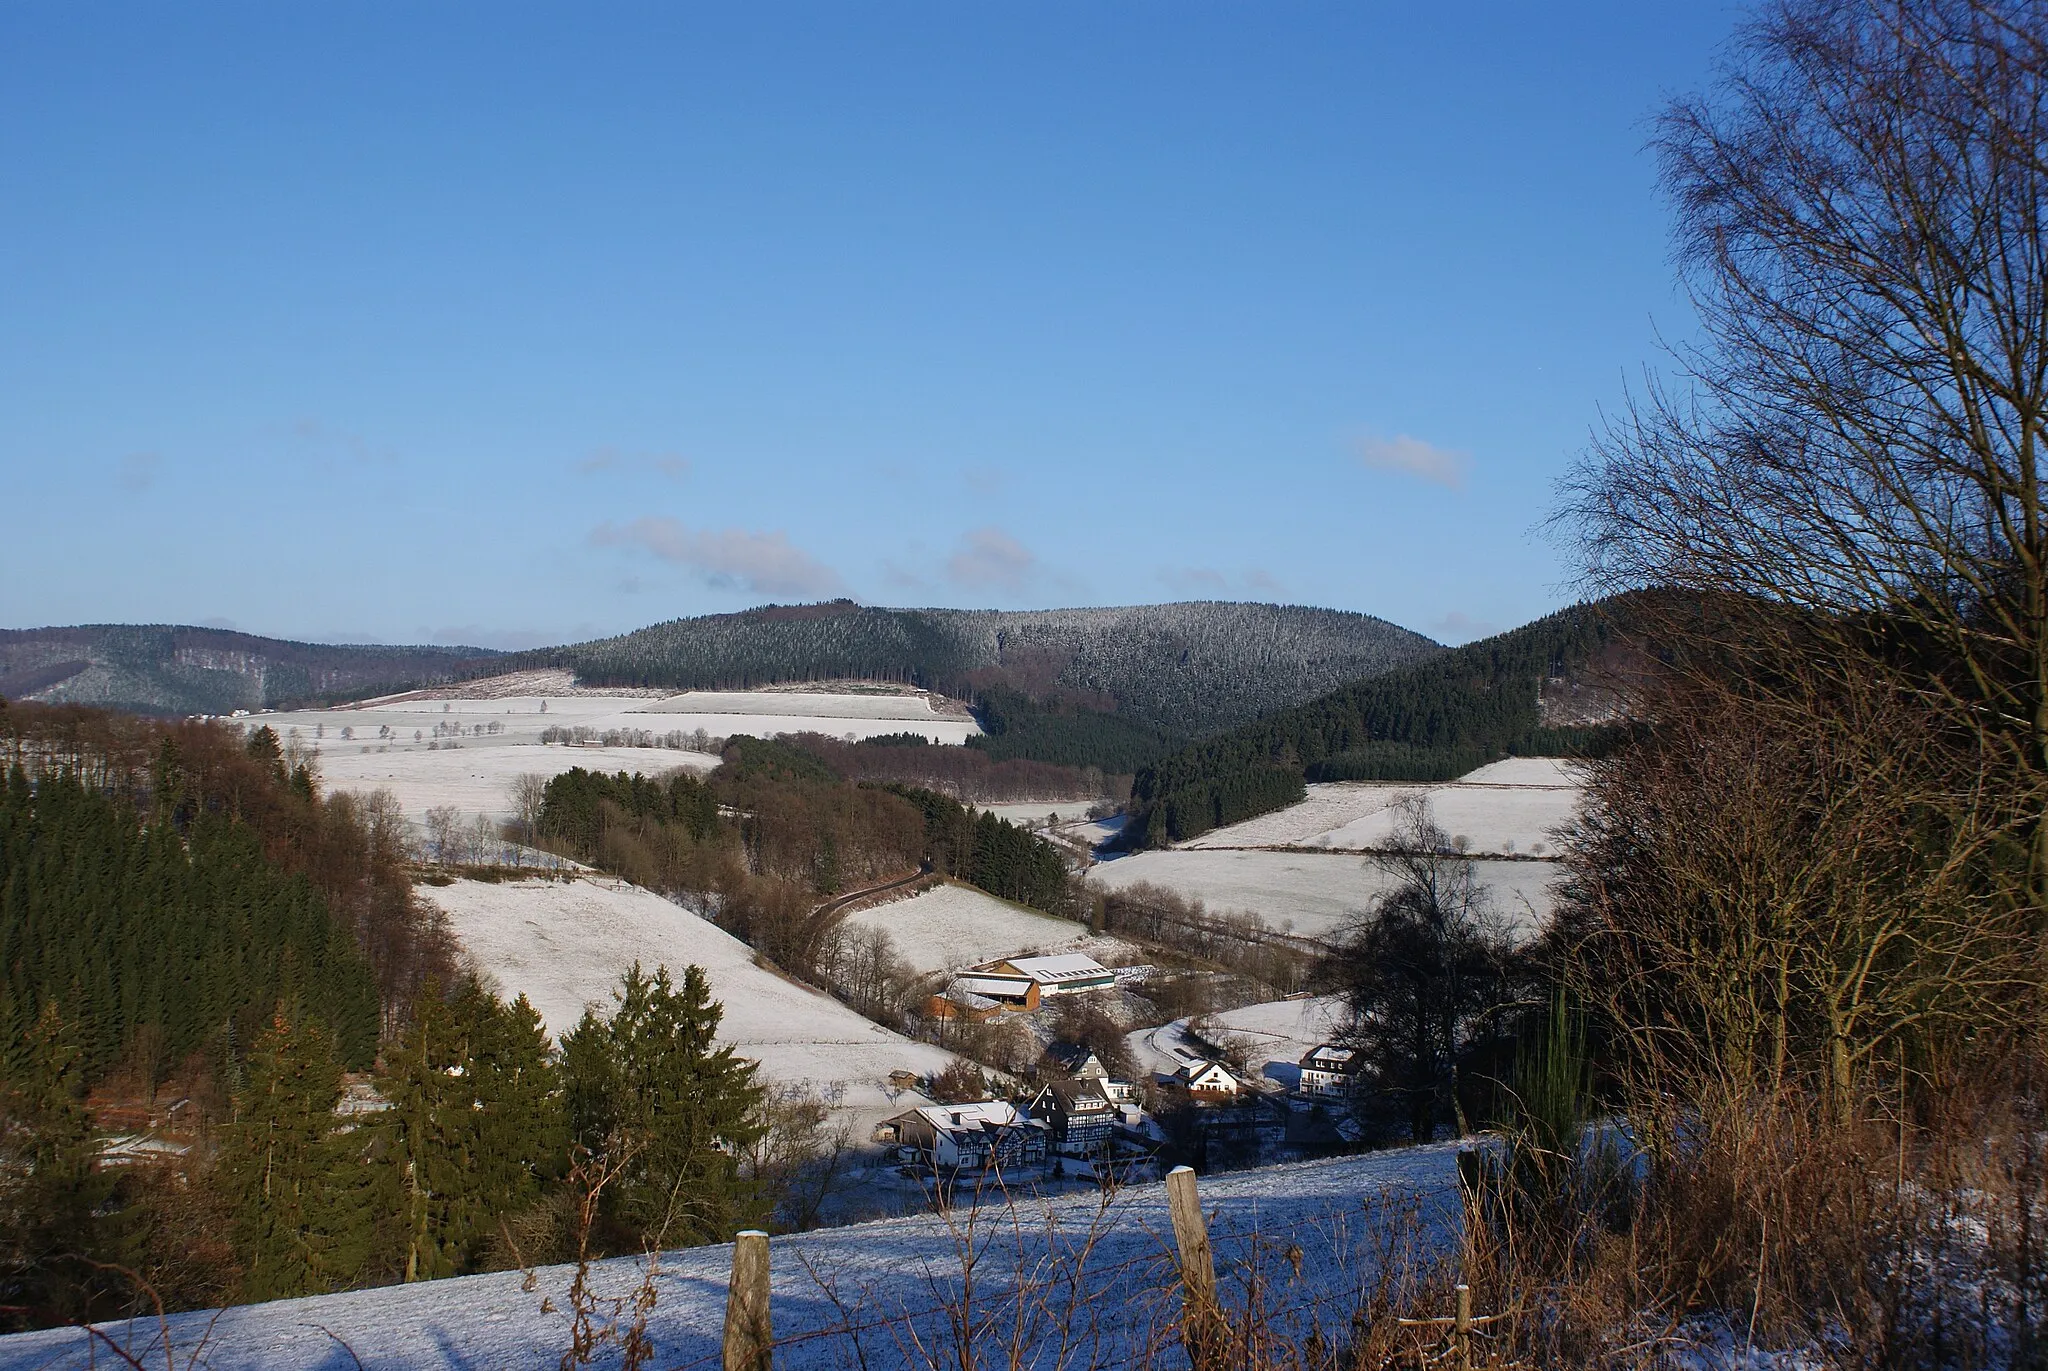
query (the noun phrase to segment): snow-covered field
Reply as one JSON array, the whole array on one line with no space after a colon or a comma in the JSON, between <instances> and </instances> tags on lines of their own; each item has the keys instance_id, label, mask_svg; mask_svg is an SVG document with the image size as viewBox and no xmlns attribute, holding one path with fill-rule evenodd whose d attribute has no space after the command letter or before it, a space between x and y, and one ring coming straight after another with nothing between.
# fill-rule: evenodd
<instances>
[{"instance_id":1,"label":"snow-covered field","mask_svg":"<svg viewBox=\"0 0 2048 1371\"><path fill-rule=\"evenodd\" d=\"M853 1126L855 1141L864 1141L880 1119L927 1101L913 1093L892 1092L886 1078L897 1069L923 1075L944 1069L953 1059L949 1053L881 1028L830 997L794 983L756 965L752 949L714 925L647 890L602 878L560 882L455 883L444 887L421 887L419 893L446 911L459 942L476 965L496 980L507 998L525 993L556 1036L573 1027L588 1003L609 1007L611 990L635 959L648 970L664 963L678 980L686 964L702 965L725 1012L719 1039L761 1063L761 1076L770 1081L810 1083L837 1099L838 1116Z\"/></svg>"},{"instance_id":2,"label":"snow-covered field","mask_svg":"<svg viewBox=\"0 0 2048 1371\"><path fill-rule=\"evenodd\" d=\"M1212 911L1254 912L1274 927L1321 939L1337 933L1392 885L1392 878L1373 868L1365 857L1340 851L1327 853L1183 848L1142 852L1096 864L1088 872L1090 882L1112 891L1144 881L1205 902ZM1529 929L1551 912L1551 888L1561 870L1551 861L1474 861L1477 880L1489 891L1494 908Z\"/></svg>"},{"instance_id":3,"label":"snow-covered field","mask_svg":"<svg viewBox=\"0 0 2048 1371\"><path fill-rule=\"evenodd\" d=\"M858 910L848 916L848 923L887 931L903 959L919 972L953 970L1007 956L1039 952L1080 952L1125 960L1136 951L1119 940L1091 935L1083 925L1034 911L962 885L945 884L915 896Z\"/></svg>"},{"instance_id":4,"label":"snow-covered field","mask_svg":"<svg viewBox=\"0 0 2048 1371\"><path fill-rule=\"evenodd\" d=\"M382 789L391 790L408 816L416 819L430 807L454 806L466 816L482 813L498 820L513 814L508 793L514 778L527 772L551 777L577 767L600 772L628 771L656 775L682 767L703 773L720 764L716 755L661 748L592 748L532 743L488 745L482 740L453 749L426 750L422 744L365 753L350 744L323 750L318 761L326 790L367 792Z\"/></svg>"},{"instance_id":5,"label":"snow-covered field","mask_svg":"<svg viewBox=\"0 0 2048 1371\"><path fill-rule=\"evenodd\" d=\"M310 743L316 730L322 731L321 747L340 744L339 732L349 728L356 744L379 741L383 729L408 742L419 732L424 741L461 727L463 742L538 742L541 731L549 726L644 730L659 734L702 730L713 736L751 735L761 737L811 731L844 739L915 731L936 742L958 744L981 731L969 714L922 694L859 694L773 690L738 692L689 692L653 699L631 694L512 695L477 698L451 691L421 691L337 708L269 712L243 717L248 725L267 724L284 733L296 727Z\"/></svg>"},{"instance_id":6,"label":"snow-covered field","mask_svg":"<svg viewBox=\"0 0 2048 1371\"><path fill-rule=\"evenodd\" d=\"M270 726L291 746L315 753L328 788L338 790L391 789L411 818L440 805L501 820L511 813L506 793L513 778L527 772L551 776L578 766L595 770L658 773L684 766L705 771L718 764L717 756L670 747L542 745L542 732L550 728L589 729L599 741L606 732L720 737L815 732L847 740L914 731L942 744L960 744L981 729L958 703L919 692L866 693L819 691L690 692L652 698L648 692L612 694L569 688L566 672L528 672L335 708L271 712L241 717L246 727ZM496 689L541 690L551 686L567 690L568 694L498 694Z\"/></svg>"},{"instance_id":7,"label":"snow-covered field","mask_svg":"<svg viewBox=\"0 0 2048 1371\"><path fill-rule=\"evenodd\" d=\"M1082 800L1029 802L978 806L1010 822L1021 825L1043 825L1048 816L1056 816L1056 820L1062 824L1085 819L1088 811L1099 800Z\"/></svg>"},{"instance_id":8,"label":"snow-covered field","mask_svg":"<svg viewBox=\"0 0 2048 1371\"><path fill-rule=\"evenodd\" d=\"M1163 1185L1130 1185L1105 1200L1086 1192L1028 1205L883 1221L772 1239L771 1308L777 1371L941 1364L1121 1367L1186 1365L1170 1327L1181 1310ZM218 1371L322 1371L351 1366L427 1371L553 1367L567 1346L570 1268L552 1266L527 1276L517 1271L176 1316L168 1321L171 1365L207 1365ZM1247 1262L1257 1259L1276 1327L1300 1337L1314 1327L1341 1338L1373 1272L1375 1215L1399 1225L1406 1206L1419 1200L1432 1244L1455 1242L1462 1211L1455 1197L1455 1147L1440 1145L1203 1178L1200 1186L1227 1303L1241 1303ZM717 1367L731 1247L713 1246L663 1254L648 1329L655 1367ZM75 1327L0 1338L0 1371L69 1371L118 1361ZM953 1350L946 1313L960 1311L962 1242L978 1253L968 1325L980 1329L971 1359ZM152 1319L106 1330L141 1365L167 1364L159 1326ZM600 1297L628 1297L642 1276L639 1258L597 1263L591 1280ZM930 1364L911 1340L911 1328L931 1354Z\"/></svg>"},{"instance_id":9,"label":"snow-covered field","mask_svg":"<svg viewBox=\"0 0 2048 1371\"><path fill-rule=\"evenodd\" d=\"M1292 1089L1299 1081L1299 1061L1311 1049L1330 1040L1342 1012L1341 1001L1335 996L1301 998L1251 1005L1203 1017L1199 1030L1210 1040L1242 1052L1246 1067Z\"/></svg>"},{"instance_id":10,"label":"snow-covered field","mask_svg":"<svg viewBox=\"0 0 2048 1371\"><path fill-rule=\"evenodd\" d=\"M1582 788L1570 764L1547 758L1518 758L1492 764L1448 784L1419 785L1344 782L1311 784L1306 799L1288 808L1202 835L1184 846L1194 850L1294 846L1361 850L1385 847L1401 817L1401 801L1413 796L1426 797L1435 823L1472 853L1541 855L1555 849L1557 831L1572 820Z\"/></svg>"}]
</instances>

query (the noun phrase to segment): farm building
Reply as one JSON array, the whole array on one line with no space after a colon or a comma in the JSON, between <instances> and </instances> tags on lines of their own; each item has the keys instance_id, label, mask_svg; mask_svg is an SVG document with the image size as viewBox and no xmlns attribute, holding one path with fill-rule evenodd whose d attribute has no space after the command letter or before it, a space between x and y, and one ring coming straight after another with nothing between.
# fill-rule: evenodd
<instances>
[{"instance_id":1,"label":"farm building","mask_svg":"<svg viewBox=\"0 0 2048 1371\"><path fill-rule=\"evenodd\" d=\"M931 996L927 1002L926 1012L931 1018L957 1020L969 1022L985 1022L1000 1015L1007 1008L1035 1008L1036 999L1029 1005L1022 1004L1006 1006L1003 1002L978 993L969 987L964 980L957 980L941 994Z\"/></svg>"},{"instance_id":2,"label":"farm building","mask_svg":"<svg viewBox=\"0 0 2048 1371\"><path fill-rule=\"evenodd\" d=\"M1043 997L1111 988L1117 983L1115 973L1086 954L1063 954L1048 956L1008 958L975 966L961 977L977 993L1000 999L1007 995L1020 998L1034 988ZM1005 994L994 993L1001 988Z\"/></svg>"},{"instance_id":3,"label":"farm building","mask_svg":"<svg viewBox=\"0 0 2048 1371\"><path fill-rule=\"evenodd\" d=\"M1003 1100L974 1103L929 1106L911 1110L884 1121L876 1130L877 1141L895 1143L899 1162L949 1171L1000 1169L1022 1170L1042 1165L1047 1158L1052 1128L1046 1121L1026 1117Z\"/></svg>"}]
</instances>

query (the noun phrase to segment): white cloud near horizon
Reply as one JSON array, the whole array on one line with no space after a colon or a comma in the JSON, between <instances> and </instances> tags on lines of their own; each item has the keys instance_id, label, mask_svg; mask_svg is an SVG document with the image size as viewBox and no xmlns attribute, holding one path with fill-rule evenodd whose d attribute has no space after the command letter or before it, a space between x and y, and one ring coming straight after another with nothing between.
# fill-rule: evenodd
<instances>
[{"instance_id":1,"label":"white cloud near horizon","mask_svg":"<svg viewBox=\"0 0 2048 1371\"><path fill-rule=\"evenodd\" d=\"M993 526L985 526L963 534L958 548L945 564L946 576L957 585L973 588L990 588L1012 592L1020 591L1032 580L1039 568L1037 556L1004 531Z\"/></svg>"},{"instance_id":2,"label":"white cloud near horizon","mask_svg":"<svg viewBox=\"0 0 2048 1371\"><path fill-rule=\"evenodd\" d=\"M1358 441L1356 455L1361 464L1369 469L1409 475L1454 490L1463 489L1471 461L1469 453L1458 450L1443 448L1405 434L1399 434L1391 439L1369 436Z\"/></svg>"},{"instance_id":3,"label":"white cloud near horizon","mask_svg":"<svg viewBox=\"0 0 2048 1371\"><path fill-rule=\"evenodd\" d=\"M1457 645L1493 636L1502 631L1499 625L1472 617L1461 611L1453 610L1429 624L1430 633L1440 641Z\"/></svg>"},{"instance_id":4,"label":"white cloud near horizon","mask_svg":"<svg viewBox=\"0 0 2048 1371\"><path fill-rule=\"evenodd\" d=\"M592 531L591 542L598 546L639 547L661 560L693 570L714 587L772 595L825 595L843 592L845 586L838 573L791 543L783 530L766 532L738 529L692 530L671 517L645 516L624 524L604 523Z\"/></svg>"},{"instance_id":5,"label":"white cloud near horizon","mask_svg":"<svg viewBox=\"0 0 2048 1371\"><path fill-rule=\"evenodd\" d=\"M574 464L574 469L581 474L594 474L632 468L646 468L671 480L680 481L687 477L691 469L691 462L686 458L672 454L639 455L628 453L616 447L606 446L598 449Z\"/></svg>"}]
</instances>

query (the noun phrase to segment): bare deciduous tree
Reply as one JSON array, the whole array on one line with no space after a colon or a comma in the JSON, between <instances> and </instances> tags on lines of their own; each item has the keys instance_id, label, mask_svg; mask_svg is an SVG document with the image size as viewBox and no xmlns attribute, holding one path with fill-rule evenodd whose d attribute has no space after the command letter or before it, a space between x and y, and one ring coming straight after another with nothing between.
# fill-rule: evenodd
<instances>
[{"instance_id":1,"label":"bare deciduous tree","mask_svg":"<svg viewBox=\"0 0 2048 1371\"><path fill-rule=\"evenodd\" d=\"M1806 615L1806 631L1830 635L1841 679L1885 673L1975 740L2014 801L2011 828L2031 849L2023 896L2036 911L2048 910L2048 825L2039 821L2048 783L2048 492L2043 489L2048 389L2048 7L2036 0L1780 0L1743 32L1714 92L1672 106L1656 130L1666 184L1678 207L1681 258L1701 340L1677 350L1678 378L1653 383L1600 437L1567 486L1563 522L1584 536L1593 581L1604 588L1670 586L1788 606ZM1891 651L1870 651L1873 626L1892 634Z\"/></svg>"},{"instance_id":2,"label":"bare deciduous tree","mask_svg":"<svg viewBox=\"0 0 2048 1371\"><path fill-rule=\"evenodd\" d=\"M508 794L524 842L531 847L536 841L539 821L545 802L548 777L533 773L525 773L516 777L510 787Z\"/></svg>"}]
</instances>

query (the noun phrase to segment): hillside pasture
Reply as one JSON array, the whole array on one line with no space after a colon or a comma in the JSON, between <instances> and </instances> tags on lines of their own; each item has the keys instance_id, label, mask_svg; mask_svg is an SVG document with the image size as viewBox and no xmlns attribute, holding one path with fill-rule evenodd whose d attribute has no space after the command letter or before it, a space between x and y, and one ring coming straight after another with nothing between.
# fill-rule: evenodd
<instances>
[{"instance_id":1,"label":"hillside pasture","mask_svg":"<svg viewBox=\"0 0 2048 1371\"><path fill-rule=\"evenodd\" d=\"M1299 1084L1299 1059L1314 1047L1329 1041L1340 1025L1343 1012L1342 1000L1334 996L1306 997L1248 1005L1204 1017L1195 1027L1209 1040L1240 1056L1246 1068L1290 1088Z\"/></svg>"},{"instance_id":2,"label":"hillside pasture","mask_svg":"<svg viewBox=\"0 0 2048 1371\"><path fill-rule=\"evenodd\" d=\"M1006 1206L993 1196L980 1207L774 1237L770 1294L777 1371L942 1364L1095 1367L1185 1366L1176 1325L1182 1306L1164 1185L1151 1182ZM0 1338L0 1371L80 1371L130 1357L134 1365L206 1365L218 1371L325 1371L350 1365L440 1371L554 1366L570 1344L570 1267L555 1266L174 1315L105 1325L117 1357L85 1330L69 1327ZM1422 1252L1454 1250L1460 1221L1454 1145L1444 1144L1201 1178L1201 1192L1227 1300L1241 1303L1248 1266L1270 1282L1273 1331L1290 1339L1341 1338L1381 1268L1374 1213L1415 1213ZM662 1254L646 1329L655 1366L716 1367L733 1247L725 1244ZM640 1257L595 1262L587 1278L601 1310L629 1306L648 1268ZM972 1251L973 1295L964 1292L961 1250ZM971 1331L956 1341L954 1318Z\"/></svg>"},{"instance_id":3,"label":"hillside pasture","mask_svg":"<svg viewBox=\"0 0 2048 1371\"><path fill-rule=\"evenodd\" d=\"M862 909L847 916L850 924L888 933L901 957L919 974L949 971L1005 957L1035 953L1083 952L1101 959L1131 960L1137 955L1133 946L1118 939L1092 936L1086 926L1025 908L965 885L946 883L911 897Z\"/></svg>"},{"instance_id":4,"label":"hillside pasture","mask_svg":"<svg viewBox=\"0 0 2048 1371\"><path fill-rule=\"evenodd\" d=\"M621 974L637 960L647 970L665 964L676 977L691 963L705 968L714 996L725 1006L719 1039L760 1064L763 1080L815 1086L835 1104L835 1116L852 1125L855 1139L864 1139L880 1119L926 1101L887 1086L889 1073L903 1069L921 1076L946 1069L952 1055L876 1025L835 999L758 966L752 949L714 925L648 890L605 879L492 883L463 880L419 892L447 914L454 934L472 963L495 981L507 999L524 993L556 1036L574 1026L587 1005L606 1009Z\"/></svg>"},{"instance_id":5,"label":"hillside pasture","mask_svg":"<svg viewBox=\"0 0 2048 1371\"><path fill-rule=\"evenodd\" d=\"M481 741L475 746L428 751L420 744L364 753L352 748L323 751L318 761L328 791L391 791L408 817L417 820L431 807L453 806L467 816L481 813L500 821L513 816L508 794L512 781L521 774L557 775L576 767L607 773L622 771L659 775L682 767L702 773L720 764L717 755L657 748L590 748L528 744L486 745Z\"/></svg>"},{"instance_id":6,"label":"hillside pasture","mask_svg":"<svg viewBox=\"0 0 2048 1371\"><path fill-rule=\"evenodd\" d=\"M1182 848L1141 852L1090 867L1088 881L1105 890L1118 890L1144 881L1205 902L1211 912L1254 913L1274 928L1324 940L1338 935L1392 885L1392 879L1355 853ZM1496 910L1527 934L1549 915L1560 867L1549 861L1474 860L1475 874Z\"/></svg>"},{"instance_id":7,"label":"hillside pasture","mask_svg":"<svg viewBox=\"0 0 2048 1371\"><path fill-rule=\"evenodd\" d=\"M1454 782L1430 785L1339 782L1309 784L1306 799L1284 809L1203 834L1184 845L1191 849L1302 847L1368 851L1388 846L1402 817L1402 802L1411 797L1426 798L1435 822L1467 852L1489 855L1542 855L1555 851L1558 831L1572 821L1583 789L1571 764L1547 758L1515 758L1483 767Z\"/></svg>"}]
</instances>

